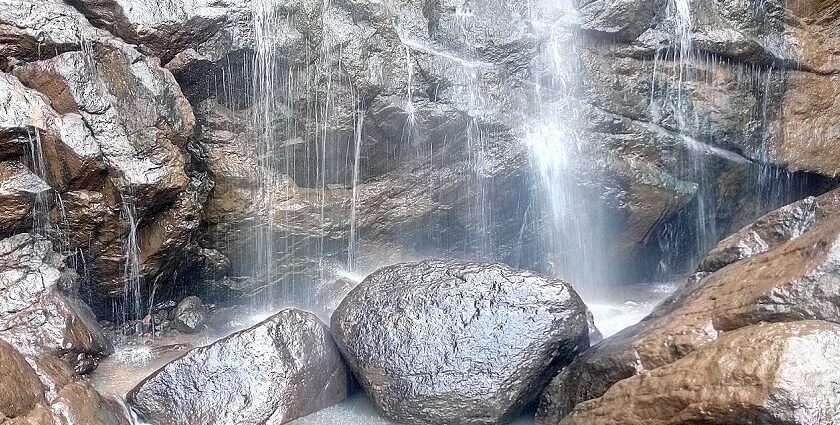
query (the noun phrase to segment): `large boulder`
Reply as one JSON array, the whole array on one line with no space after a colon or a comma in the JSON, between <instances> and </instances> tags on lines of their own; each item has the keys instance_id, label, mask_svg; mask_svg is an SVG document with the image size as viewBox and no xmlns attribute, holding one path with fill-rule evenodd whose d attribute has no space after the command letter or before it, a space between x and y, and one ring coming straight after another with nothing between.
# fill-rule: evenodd
<instances>
[{"instance_id":1,"label":"large boulder","mask_svg":"<svg viewBox=\"0 0 840 425\"><path fill-rule=\"evenodd\" d=\"M545 278L497 264L433 260L385 267L373 273L347 295L332 316L332 329L341 350L360 383L380 412L390 419L403 423L464 424L495 424L513 416L536 396L551 374L589 344L586 307L571 287L562 281Z\"/></svg>"},{"instance_id":2,"label":"large boulder","mask_svg":"<svg viewBox=\"0 0 840 425\"><path fill-rule=\"evenodd\" d=\"M104 398L92 388L88 382L74 375L63 362L49 355L36 356L24 356L4 341L0 339L0 400L0 420L5 424L64 425L84 424L97 425L129 425L130 421L126 418L118 405Z\"/></svg>"},{"instance_id":3,"label":"large boulder","mask_svg":"<svg viewBox=\"0 0 840 425\"><path fill-rule=\"evenodd\" d=\"M599 397L617 382L643 372L667 365L716 340L723 333L761 322L787 322L817 319L840 323L840 311L835 300L840 294L840 222L832 218L795 239L785 242L766 252L730 265L702 279L691 280L657 307L647 318L585 352L556 376L543 394L538 415L543 423L555 423L580 402Z\"/></svg>"},{"instance_id":4,"label":"large boulder","mask_svg":"<svg viewBox=\"0 0 840 425\"><path fill-rule=\"evenodd\" d=\"M666 425L711 424L764 424L827 425L836 423L840 417L840 401L837 397L836 383L840 376L840 325L819 321L793 322L750 326L725 334L718 340L673 363L624 380L613 386L600 398L582 403L563 421L538 420L538 424L589 425L649 424Z\"/></svg>"},{"instance_id":5,"label":"large boulder","mask_svg":"<svg viewBox=\"0 0 840 425\"><path fill-rule=\"evenodd\" d=\"M77 275L71 270L67 269L62 256L54 252L50 242L29 234L21 234L0 241L0 311L0 336L24 354L35 356L42 355L52 355L63 359L80 373L89 372L96 364L97 358L113 353L113 347L106 337L89 307L72 293Z\"/></svg>"},{"instance_id":6,"label":"large boulder","mask_svg":"<svg viewBox=\"0 0 840 425\"><path fill-rule=\"evenodd\" d=\"M233 334L208 346L194 349L155 372L129 392L127 399L135 408L161 425L190 424L248 424L261 423L282 424L342 401L348 395L350 376L326 326L313 314L294 309L282 311L253 327Z\"/></svg>"}]
</instances>

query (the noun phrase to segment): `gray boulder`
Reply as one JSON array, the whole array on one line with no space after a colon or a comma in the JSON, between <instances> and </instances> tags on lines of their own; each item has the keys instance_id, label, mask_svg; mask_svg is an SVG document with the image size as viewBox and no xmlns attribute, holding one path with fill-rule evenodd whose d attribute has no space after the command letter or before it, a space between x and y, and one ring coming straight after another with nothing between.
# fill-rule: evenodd
<instances>
[{"instance_id":1,"label":"gray boulder","mask_svg":"<svg viewBox=\"0 0 840 425\"><path fill-rule=\"evenodd\" d=\"M567 283L497 264L434 260L390 266L374 272L347 295L332 316L332 329L341 350L360 383L380 412L390 419L401 423L464 424L497 424L513 416L536 396L555 370L569 362L576 353L588 346L588 330L585 305Z\"/></svg>"},{"instance_id":2,"label":"gray boulder","mask_svg":"<svg viewBox=\"0 0 840 425\"><path fill-rule=\"evenodd\" d=\"M204 329L204 325L207 318L208 310L197 296L188 296L178 303L173 312L173 323L176 329L186 333L194 333L199 332Z\"/></svg>"},{"instance_id":3,"label":"gray boulder","mask_svg":"<svg viewBox=\"0 0 840 425\"><path fill-rule=\"evenodd\" d=\"M348 395L350 376L326 326L313 314L294 309L282 311L253 327L233 334L208 346L194 349L155 372L128 393L127 399L135 408L161 425L221 424L282 424L342 401Z\"/></svg>"}]
</instances>

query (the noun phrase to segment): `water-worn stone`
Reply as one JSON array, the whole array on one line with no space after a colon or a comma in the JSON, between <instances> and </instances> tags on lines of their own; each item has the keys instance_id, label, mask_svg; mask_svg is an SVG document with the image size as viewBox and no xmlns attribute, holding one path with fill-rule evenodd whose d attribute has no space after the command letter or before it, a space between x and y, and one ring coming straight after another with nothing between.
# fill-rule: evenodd
<instances>
[{"instance_id":1,"label":"water-worn stone","mask_svg":"<svg viewBox=\"0 0 840 425\"><path fill-rule=\"evenodd\" d=\"M70 293L75 285L76 273L66 268L62 257L53 251L51 243L28 234L21 234L0 241L0 310L0 336L21 352L34 356L45 354L52 355L63 359L80 373L89 371L90 365L85 359L97 359L113 352L113 347L104 334L89 307Z\"/></svg>"},{"instance_id":2,"label":"water-worn stone","mask_svg":"<svg viewBox=\"0 0 840 425\"><path fill-rule=\"evenodd\" d=\"M173 322L176 329L186 333L194 333L199 332L204 329L208 311L202 302L201 299L195 296L188 296L178 303L173 313Z\"/></svg>"},{"instance_id":3,"label":"water-worn stone","mask_svg":"<svg viewBox=\"0 0 840 425\"><path fill-rule=\"evenodd\" d=\"M496 264L433 260L386 267L374 272L348 294L332 315L332 329L341 350L360 383L380 412L390 419L403 423L464 424L495 424L511 417L535 397L552 373L588 345L588 330L585 305L567 283Z\"/></svg>"},{"instance_id":4,"label":"water-worn stone","mask_svg":"<svg viewBox=\"0 0 840 425\"><path fill-rule=\"evenodd\" d=\"M586 351L553 379L542 396L538 415L543 423L556 423L578 403L601 396L611 386L622 379L672 363L716 339L723 333L761 322L787 322L816 319L840 323L840 309L835 301L840 292L840 224L836 219L828 220L799 237L779 245L766 252L730 265L700 280L691 280L661 304L645 319Z\"/></svg>"},{"instance_id":5,"label":"water-worn stone","mask_svg":"<svg viewBox=\"0 0 840 425\"><path fill-rule=\"evenodd\" d=\"M350 377L326 326L313 314L294 309L286 309L251 328L233 334L208 346L197 348L168 364L144 380L128 393L127 400L138 410L162 425L220 424L282 424L337 403L346 398L349 390Z\"/></svg>"},{"instance_id":6,"label":"water-worn stone","mask_svg":"<svg viewBox=\"0 0 840 425\"><path fill-rule=\"evenodd\" d=\"M819 321L805 321L793 323L779 323L750 326L727 333L716 341L671 364L643 373L615 384L600 398L582 403L563 421L538 420L537 424L588 425L635 425L744 424L829 425L840 421L840 400L837 396L836 382L840 379L840 325Z\"/></svg>"}]
</instances>

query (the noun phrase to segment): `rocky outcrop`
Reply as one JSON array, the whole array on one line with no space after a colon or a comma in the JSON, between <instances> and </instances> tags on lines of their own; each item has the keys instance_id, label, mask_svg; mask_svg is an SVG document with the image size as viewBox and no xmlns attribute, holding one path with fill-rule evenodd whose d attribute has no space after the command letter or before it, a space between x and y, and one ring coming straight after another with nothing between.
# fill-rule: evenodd
<instances>
[{"instance_id":1,"label":"rocky outcrop","mask_svg":"<svg viewBox=\"0 0 840 425\"><path fill-rule=\"evenodd\" d=\"M32 225L33 210L39 197L44 197L50 193L50 187L42 180L19 162L15 161L0 162L0 234L7 234L17 231L21 231Z\"/></svg>"},{"instance_id":2,"label":"rocky outcrop","mask_svg":"<svg viewBox=\"0 0 840 425\"><path fill-rule=\"evenodd\" d=\"M3 423L18 424L56 424L129 425L129 421L122 415L118 406L102 397L85 381L77 377L60 361L50 356L25 357L5 342L0 339L0 409L0 419Z\"/></svg>"},{"instance_id":3,"label":"rocky outcrop","mask_svg":"<svg viewBox=\"0 0 840 425\"><path fill-rule=\"evenodd\" d=\"M183 148L193 131L194 119L191 108L182 95L171 75L151 60L142 56L129 47L117 48L95 45L92 54L83 52L68 52L51 59L18 66L14 72L26 85L45 94L59 113L79 113L98 144L112 180L128 202L134 203L141 216L172 201L187 185Z\"/></svg>"},{"instance_id":4,"label":"rocky outcrop","mask_svg":"<svg viewBox=\"0 0 840 425\"><path fill-rule=\"evenodd\" d=\"M840 313L834 301L840 291L837 282L839 260L840 226L834 218L796 238L770 249L766 252L730 265L703 279L688 282L640 323L625 330L587 351L556 376L543 395L539 415L544 423L556 423L578 403L602 396L614 383L640 373L673 363L699 348L716 340L723 333L761 322L787 322L816 319L840 323Z\"/></svg>"},{"instance_id":5,"label":"rocky outcrop","mask_svg":"<svg viewBox=\"0 0 840 425\"><path fill-rule=\"evenodd\" d=\"M588 345L586 308L575 292L564 282L545 278L497 264L448 261L427 261L394 265L376 271L350 292L332 315L332 329L338 344L359 382L380 412L390 419L401 423L468 424L495 424L511 417L535 397L552 373Z\"/></svg>"},{"instance_id":6,"label":"rocky outcrop","mask_svg":"<svg viewBox=\"0 0 840 425\"><path fill-rule=\"evenodd\" d=\"M805 321L750 326L727 333L716 341L675 362L622 381L613 386L600 398L582 403L563 421L538 421L539 424L662 424L669 425L702 423L827 425L836 423L840 411L834 383L840 376L836 361L839 357L840 325L818 321Z\"/></svg>"},{"instance_id":7,"label":"rocky outcrop","mask_svg":"<svg viewBox=\"0 0 840 425\"><path fill-rule=\"evenodd\" d=\"M113 347L103 333L95 317L88 306L72 294L77 276L65 266L62 256L53 251L51 243L28 234L21 234L0 241L0 311L0 336L24 354L35 356L47 354L62 358L80 373L88 372L96 367L96 360L113 352Z\"/></svg>"},{"instance_id":8,"label":"rocky outcrop","mask_svg":"<svg viewBox=\"0 0 840 425\"><path fill-rule=\"evenodd\" d=\"M45 231L65 252L82 253L86 278L98 304L111 305L107 299L122 296L126 238L133 222L138 228L141 279L151 286L153 282L174 286L168 279L181 269L183 278L198 262L199 247L191 236L197 229L210 185L204 175L192 171L187 146L194 135L195 120L191 108L171 74L154 59L146 57L111 36L85 40L87 44L44 60L15 64L12 70L16 77L0 73L0 83L9 88L11 107L0 120L0 144L9 156L25 161L59 196L41 201ZM17 225L26 216L28 203L10 201L8 219ZM9 183L10 196L21 198L20 189Z\"/></svg>"},{"instance_id":9,"label":"rocky outcrop","mask_svg":"<svg viewBox=\"0 0 840 425\"><path fill-rule=\"evenodd\" d=\"M241 424L264 423L280 424L288 422L339 402L347 397L350 380L349 374L326 326L313 314L293 309L282 311L253 327L233 334L208 346L194 349L154 373L129 392L127 400L141 412L162 425L185 424Z\"/></svg>"},{"instance_id":10,"label":"rocky outcrop","mask_svg":"<svg viewBox=\"0 0 840 425\"><path fill-rule=\"evenodd\" d=\"M703 259L698 267L697 272L704 273L714 272L737 261L763 253L780 245L801 236L811 229L827 221L837 218L840 214L840 191L834 190L820 196L807 198L773 211L761 217L754 222L718 243Z\"/></svg>"},{"instance_id":11,"label":"rocky outcrop","mask_svg":"<svg viewBox=\"0 0 840 425\"><path fill-rule=\"evenodd\" d=\"M29 61L43 59L65 52L79 50L84 42L111 42L111 37L106 31L98 30L88 23L84 16L60 0L17 0L3 2L0 6L0 69L5 68L9 59Z\"/></svg>"}]
</instances>

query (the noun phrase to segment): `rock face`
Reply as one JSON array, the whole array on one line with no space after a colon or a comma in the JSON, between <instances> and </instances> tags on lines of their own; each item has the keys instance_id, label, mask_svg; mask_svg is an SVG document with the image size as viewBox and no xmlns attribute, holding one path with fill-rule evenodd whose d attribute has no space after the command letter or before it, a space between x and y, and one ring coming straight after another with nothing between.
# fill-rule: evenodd
<instances>
[{"instance_id":1,"label":"rock face","mask_svg":"<svg viewBox=\"0 0 840 425\"><path fill-rule=\"evenodd\" d=\"M80 373L88 372L98 358L113 353L113 348L104 335L94 315L85 303L72 295L76 282L77 274L65 267L62 257L53 251L51 243L28 234L21 234L0 241L0 311L0 337L12 344L16 349L28 355L36 356L46 354L62 358Z\"/></svg>"},{"instance_id":2,"label":"rock face","mask_svg":"<svg viewBox=\"0 0 840 425\"><path fill-rule=\"evenodd\" d=\"M238 332L208 346L195 349L165 366L144 380L127 395L128 401L140 411L162 425L185 424L282 424L337 403L346 398L349 390L350 376L326 326L314 314L288 308L252 328Z\"/></svg>"},{"instance_id":3,"label":"rock face","mask_svg":"<svg viewBox=\"0 0 840 425\"><path fill-rule=\"evenodd\" d=\"M535 397L552 373L588 345L588 331L585 306L568 284L496 264L447 261L425 261L388 266L373 273L349 293L332 315L332 329L341 350L362 387L385 416L400 423L469 424L495 424L511 417Z\"/></svg>"},{"instance_id":4,"label":"rock face","mask_svg":"<svg viewBox=\"0 0 840 425\"><path fill-rule=\"evenodd\" d=\"M53 189L59 197L40 196L41 231L54 240L58 248L82 257L75 260L86 264L84 279L98 304L111 305L110 299L123 295L127 237L133 222L137 227L141 281L165 283L179 269L183 278L196 263L200 247L189 237L197 230L209 183L204 175L192 172L187 147L194 134L195 119L191 108L172 75L160 66L156 59L146 57L112 37L87 39L84 51L75 49L41 60L16 64L11 71L16 75L0 74L0 84L10 88L12 109L0 118L0 142L10 159L16 159L30 166L35 176L26 181L45 180L38 190ZM37 185L21 187L21 179L11 176L4 185L9 212L2 218L7 221L1 230L14 231L29 223L26 217L33 207Z\"/></svg>"},{"instance_id":5,"label":"rock face","mask_svg":"<svg viewBox=\"0 0 840 425\"><path fill-rule=\"evenodd\" d=\"M840 409L834 382L840 377L840 370L836 363L840 356L840 325L816 321L749 326L735 331L673 363L622 381L613 386L600 398L582 403L565 419L558 422L563 425L616 424L657 424L670 425L703 423L829 425L837 422ZM541 420L540 424L558 423Z\"/></svg>"},{"instance_id":6,"label":"rock face","mask_svg":"<svg viewBox=\"0 0 840 425\"><path fill-rule=\"evenodd\" d=\"M840 226L835 217L792 240L782 243L766 252L730 265L702 279L690 281L660 305L640 323L625 330L587 351L554 378L542 397L539 416L543 423L556 423L578 403L601 396L616 382L643 372L670 364L718 338L723 333L761 322L787 322L816 319L840 323L840 312L834 300L840 293L837 277L840 273Z\"/></svg>"},{"instance_id":7,"label":"rock face","mask_svg":"<svg viewBox=\"0 0 840 425\"><path fill-rule=\"evenodd\" d=\"M0 408L0 421L11 424L56 424L67 425L80 424L103 425L129 425L129 421L123 417L118 406L102 397L84 380L74 375L63 362L49 355L34 357L22 355L4 341L0 340Z\"/></svg>"}]
</instances>

